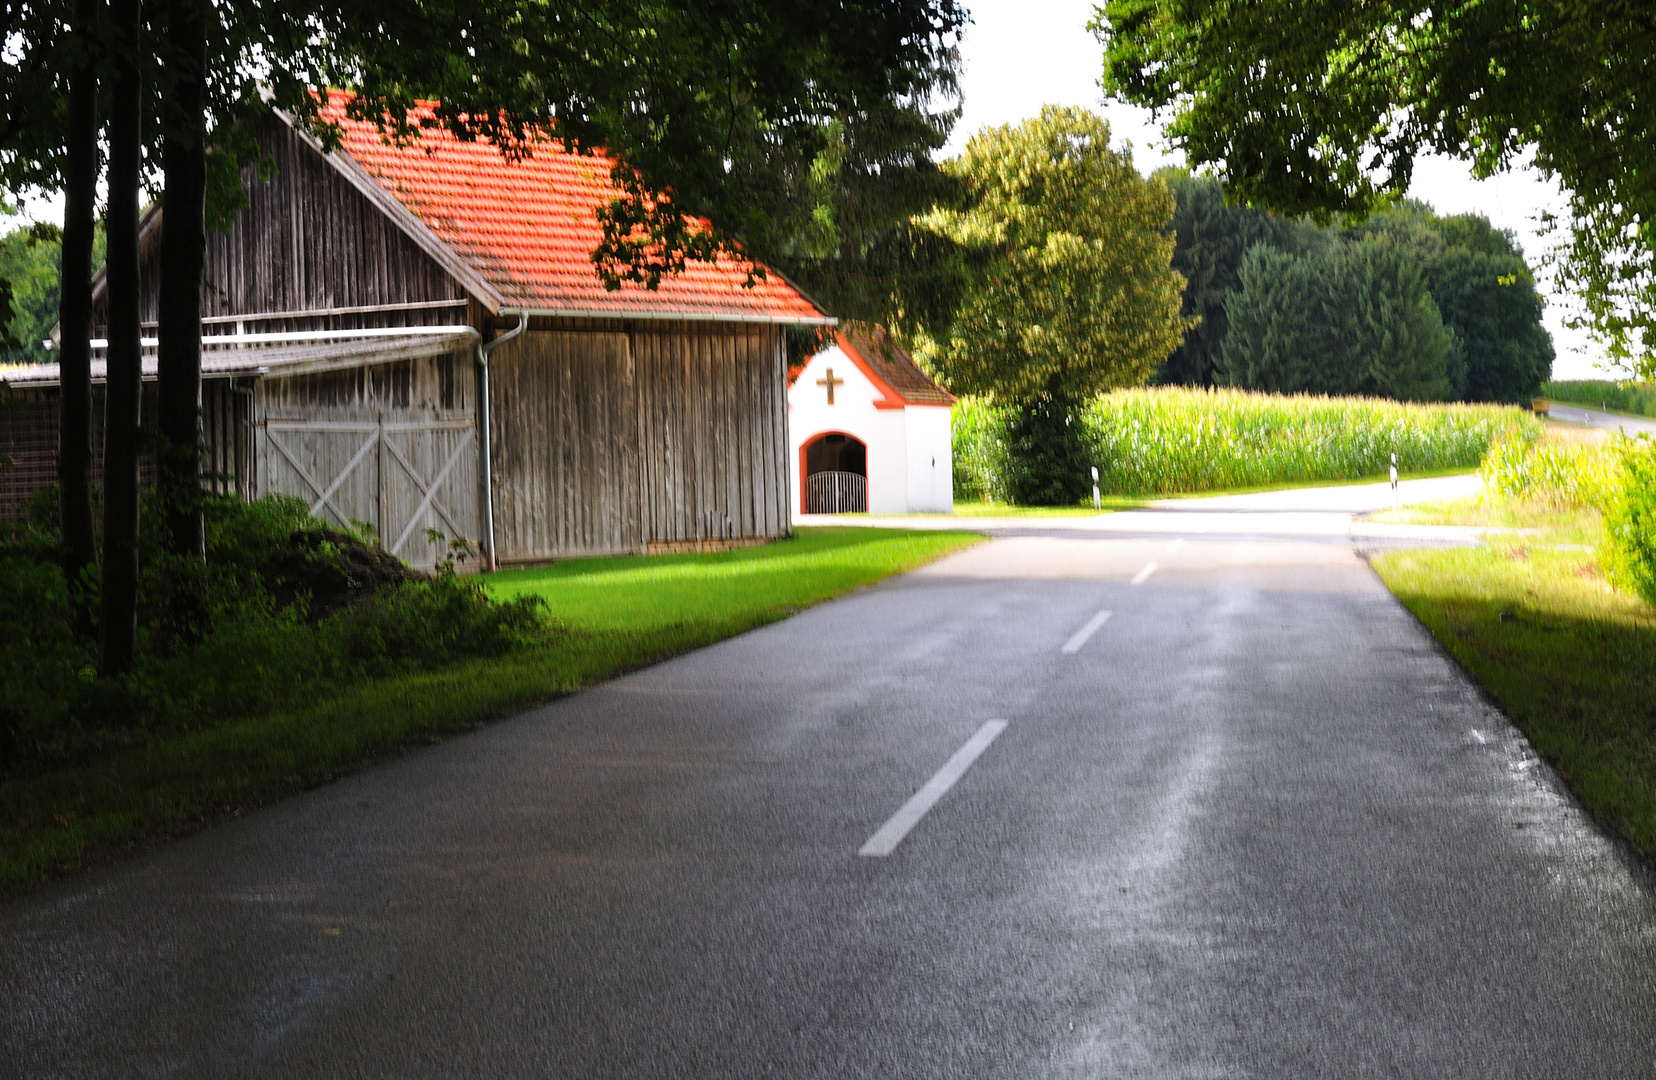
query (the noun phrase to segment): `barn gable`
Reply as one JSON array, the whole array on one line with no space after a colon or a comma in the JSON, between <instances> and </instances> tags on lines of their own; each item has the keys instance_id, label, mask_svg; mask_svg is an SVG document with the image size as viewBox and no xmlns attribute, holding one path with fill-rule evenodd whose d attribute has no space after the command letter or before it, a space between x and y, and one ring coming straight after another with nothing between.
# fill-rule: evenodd
<instances>
[{"instance_id":1,"label":"barn gable","mask_svg":"<svg viewBox=\"0 0 1656 1080\"><path fill-rule=\"evenodd\" d=\"M367 187L379 187L359 168L341 167L338 155L324 156L318 145L273 113L259 126L258 143L273 166L267 178L260 178L258 166L248 165L242 176L249 204L237 214L227 232L208 232L202 308L205 334L272 332L355 326L466 324L468 291L462 284L459 259L440 260L441 246L414 235L413 216L405 210L399 221ZM162 214L157 202L141 222L141 318L145 331L156 327ZM105 289L101 270L94 282L94 309L102 316Z\"/></svg>"}]
</instances>

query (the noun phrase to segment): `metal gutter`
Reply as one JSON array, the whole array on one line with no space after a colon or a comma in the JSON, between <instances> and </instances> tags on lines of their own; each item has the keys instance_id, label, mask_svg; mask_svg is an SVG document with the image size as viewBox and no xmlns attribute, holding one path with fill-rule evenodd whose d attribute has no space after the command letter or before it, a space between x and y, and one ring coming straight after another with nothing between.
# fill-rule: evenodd
<instances>
[{"instance_id":1,"label":"metal gutter","mask_svg":"<svg viewBox=\"0 0 1656 1080\"><path fill-rule=\"evenodd\" d=\"M517 326L500 337L488 342L480 343L477 350L479 375L478 406L480 508L486 548L484 556L485 568L490 571L498 570L495 543L494 518L492 500L492 457L489 358L493 350L522 334L527 328L530 315L526 312L517 312L519 319Z\"/></svg>"}]
</instances>

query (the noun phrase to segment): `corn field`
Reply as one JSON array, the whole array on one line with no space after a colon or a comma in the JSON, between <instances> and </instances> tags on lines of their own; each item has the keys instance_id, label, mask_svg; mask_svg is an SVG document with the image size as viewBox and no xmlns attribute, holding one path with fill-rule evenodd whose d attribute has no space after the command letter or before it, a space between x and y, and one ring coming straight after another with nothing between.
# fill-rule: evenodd
<instances>
[{"instance_id":1,"label":"corn field","mask_svg":"<svg viewBox=\"0 0 1656 1080\"><path fill-rule=\"evenodd\" d=\"M1497 439L1491 446L1480 468L1487 493L1563 509L1586 507L1603 508L1618 496L1623 486L1622 459L1626 448L1635 444L1630 440L1613 441L1603 446L1572 445L1535 440L1514 432Z\"/></svg>"},{"instance_id":2,"label":"corn field","mask_svg":"<svg viewBox=\"0 0 1656 1080\"><path fill-rule=\"evenodd\" d=\"M1143 495L1186 493L1293 482L1355 479L1385 474L1394 451L1403 472L1478 467L1493 442L1503 434L1533 441L1541 427L1530 414L1512 406L1405 403L1377 398L1286 396L1234 390L1161 387L1118 391L1098 396L1081 414L1084 435L1100 473L1100 490L1106 494ZM962 399L953 412L956 497L963 500L1004 501L1005 412L980 400Z\"/></svg>"}]
</instances>

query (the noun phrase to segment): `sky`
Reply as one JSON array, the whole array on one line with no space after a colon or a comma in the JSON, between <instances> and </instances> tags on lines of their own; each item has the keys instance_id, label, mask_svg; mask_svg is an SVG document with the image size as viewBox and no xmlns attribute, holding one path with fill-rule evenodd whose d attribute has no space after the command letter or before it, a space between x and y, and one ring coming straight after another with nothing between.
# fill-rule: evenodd
<instances>
[{"instance_id":1,"label":"sky","mask_svg":"<svg viewBox=\"0 0 1656 1080\"><path fill-rule=\"evenodd\" d=\"M1036 115L1044 104L1086 106L1108 118L1114 138L1131 144L1135 164L1145 174L1165 164L1183 164L1182 158L1168 155L1148 111L1116 102L1104 103L1100 83L1102 48L1086 27L1095 6L1090 0L967 0L974 19L961 44L963 67L963 115L945 152L958 154L969 136L982 128L1017 122ZM1561 212L1565 204L1557 187L1533 170L1519 169L1484 181L1473 178L1467 165L1454 159L1435 157L1418 161L1410 195L1427 202L1441 214L1482 213L1497 227L1514 233L1534 269L1544 249L1536 218L1545 208ZM1608 372L1597 366L1604 353L1587 335L1562 326L1570 298L1552 293L1544 280L1538 283L1548 301L1544 320L1555 344L1554 378L1605 378Z\"/></svg>"}]
</instances>

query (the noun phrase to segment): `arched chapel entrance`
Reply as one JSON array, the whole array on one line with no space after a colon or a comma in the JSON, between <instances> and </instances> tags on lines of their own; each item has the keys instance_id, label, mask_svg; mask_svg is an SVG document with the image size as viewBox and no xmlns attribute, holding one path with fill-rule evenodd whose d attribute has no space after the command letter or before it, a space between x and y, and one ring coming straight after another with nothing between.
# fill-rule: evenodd
<instances>
[{"instance_id":1,"label":"arched chapel entrance","mask_svg":"<svg viewBox=\"0 0 1656 1080\"><path fill-rule=\"evenodd\" d=\"M814 438L803 447L804 509L807 514L867 512L867 449L865 444L853 436L838 432L828 432Z\"/></svg>"}]
</instances>

